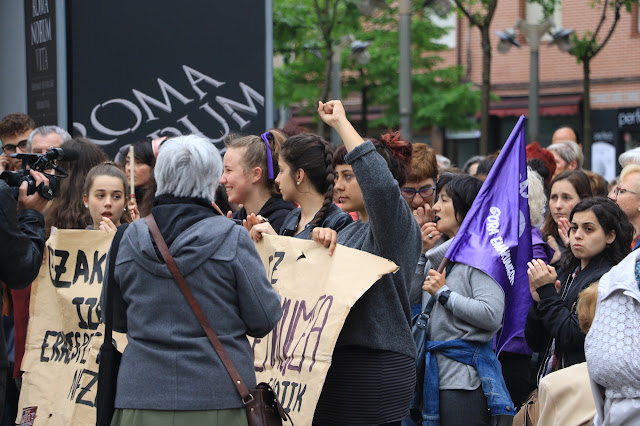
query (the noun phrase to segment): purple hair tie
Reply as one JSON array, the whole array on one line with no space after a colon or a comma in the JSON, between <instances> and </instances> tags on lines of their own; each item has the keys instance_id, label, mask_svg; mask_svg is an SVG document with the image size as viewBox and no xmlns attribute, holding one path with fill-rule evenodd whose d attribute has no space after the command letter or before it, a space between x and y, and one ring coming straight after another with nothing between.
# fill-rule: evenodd
<instances>
[{"instance_id":1,"label":"purple hair tie","mask_svg":"<svg viewBox=\"0 0 640 426\"><path fill-rule=\"evenodd\" d=\"M267 161L268 175L269 179L274 179L274 173L273 168L272 155L271 150L269 146L268 139L269 132L264 132L266 133L261 134L261 137L264 142L266 146L267 152Z\"/></svg>"}]
</instances>

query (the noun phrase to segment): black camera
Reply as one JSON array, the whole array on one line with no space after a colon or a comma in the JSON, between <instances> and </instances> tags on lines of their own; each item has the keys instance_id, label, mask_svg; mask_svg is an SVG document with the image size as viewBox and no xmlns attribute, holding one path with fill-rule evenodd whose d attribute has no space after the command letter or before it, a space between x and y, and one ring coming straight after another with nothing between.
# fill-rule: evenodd
<instances>
[{"instance_id":1,"label":"black camera","mask_svg":"<svg viewBox=\"0 0 640 426\"><path fill-rule=\"evenodd\" d=\"M77 159L79 155L77 151L70 149L55 148L43 154L36 154L16 153L11 155L12 158L22 159L22 169L16 172L9 171L5 171L0 174L0 179L4 180L13 190L14 196L17 200L19 192L18 190L23 181L28 182L27 195L31 195L37 192L44 198L49 200L58 195L60 178L68 177L68 173L61 167L56 164L56 159L71 161ZM29 168L42 173L49 179L49 185L42 184L36 185L35 181L30 174ZM53 176L45 171L55 170L57 174Z\"/></svg>"}]
</instances>

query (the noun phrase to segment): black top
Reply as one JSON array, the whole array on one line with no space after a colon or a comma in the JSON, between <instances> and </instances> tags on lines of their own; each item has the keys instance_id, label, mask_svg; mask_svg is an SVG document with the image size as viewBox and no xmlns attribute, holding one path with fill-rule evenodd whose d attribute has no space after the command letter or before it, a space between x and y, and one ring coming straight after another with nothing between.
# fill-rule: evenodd
<instances>
[{"instance_id":1,"label":"black top","mask_svg":"<svg viewBox=\"0 0 640 426\"><path fill-rule=\"evenodd\" d=\"M11 289L25 289L37 276L41 267L45 243L44 220L42 214L35 210L25 210L17 213L17 203L13 195L12 189L6 184L4 180L0 180L0 279ZM0 368L7 368L8 364L5 337L1 318L0 320ZM2 302L0 298L0 311L2 308Z\"/></svg>"},{"instance_id":2,"label":"black top","mask_svg":"<svg viewBox=\"0 0 640 426\"><path fill-rule=\"evenodd\" d=\"M306 224L305 228L297 234L295 234L300 221L301 212L301 208L297 208L289 212L284 221L280 230L279 235L290 236L302 239L307 239L310 237L313 227L310 222ZM347 213L343 211L337 206L335 204L331 204L320 226L320 227L333 229L338 232L353 221L352 217Z\"/></svg>"},{"instance_id":3,"label":"black top","mask_svg":"<svg viewBox=\"0 0 640 426\"><path fill-rule=\"evenodd\" d=\"M555 338L555 352L558 370L578 363L585 362L584 346L585 334L581 331L576 310L576 304L579 292L601 278L614 265L607 261L593 258L585 269L581 271L572 279L573 271L562 272L559 277L561 284L560 292L556 292L555 283L550 283L536 289L542 301L533 304L529 311L525 328L525 335L527 343L533 350L540 353L538 368L538 382L541 377L549 358L553 356L552 349L552 343Z\"/></svg>"},{"instance_id":4,"label":"black top","mask_svg":"<svg viewBox=\"0 0 640 426\"><path fill-rule=\"evenodd\" d=\"M276 233L280 234L280 230L285 219L289 212L295 208L294 204L290 202L284 201L281 195L277 194L271 197L262 207L257 214L269 220L269 222ZM233 213L233 218L241 220L247 219L247 212L243 206L241 209Z\"/></svg>"}]
</instances>

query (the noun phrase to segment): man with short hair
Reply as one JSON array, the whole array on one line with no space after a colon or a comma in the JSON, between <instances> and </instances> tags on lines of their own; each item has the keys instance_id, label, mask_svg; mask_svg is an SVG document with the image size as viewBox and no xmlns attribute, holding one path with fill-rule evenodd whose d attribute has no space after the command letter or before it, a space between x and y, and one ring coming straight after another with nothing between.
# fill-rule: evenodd
<instances>
[{"instance_id":1,"label":"man with short hair","mask_svg":"<svg viewBox=\"0 0 640 426\"><path fill-rule=\"evenodd\" d=\"M636 164L625 166L620 175L620 182L613 192L613 199L620 207L624 211L634 228L634 236L632 244L633 251L640 246L640 165Z\"/></svg>"},{"instance_id":2,"label":"man with short hair","mask_svg":"<svg viewBox=\"0 0 640 426\"><path fill-rule=\"evenodd\" d=\"M2 152L0 156L0 172L7 170L10 171L16 171L20 169L21 165L21 160L9 157L16 153L27 153L27 139L35 127L35 121L27 115L22 113L13 113L3 117L0 121L0 140L2 143Z\"/></svg>"},{"instance_id":3,"label":"man with short hair","mask_svg":"<svg viewBox=\"0 0 640 426\"><path fill-rule=\"evenodd\" d=\"M70 134L65 130L57 126L41 126L32 131L27 140L29 152L36 154L44 154L52 148L60 148L63 142L71 139Z\"/></svg>"}]
</instances>

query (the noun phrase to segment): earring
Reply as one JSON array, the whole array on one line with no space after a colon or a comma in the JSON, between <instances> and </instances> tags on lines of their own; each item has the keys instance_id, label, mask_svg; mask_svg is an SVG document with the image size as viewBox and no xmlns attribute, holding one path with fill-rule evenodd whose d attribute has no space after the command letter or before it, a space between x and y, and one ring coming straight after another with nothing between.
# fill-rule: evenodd
<instances>
[{"instance_id":1,"label":"earring","mask_svg":"<svg viewBox=\"0 0 640 426\"><path fill-rule=\"evenodd\" d=\"M85 204L85 208L88 208L88 204Z\"/></svg>"},{"instance_id":2,"label":"earring","mask_svg":"<svg viewBox=\"0 0 640 426\"><path fill-rule=\"evenodd\" d=\"M300 183L300 181L296 182L297 185L301 184Z\"/></svg>"}]
</instances>

